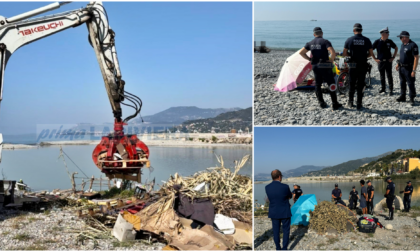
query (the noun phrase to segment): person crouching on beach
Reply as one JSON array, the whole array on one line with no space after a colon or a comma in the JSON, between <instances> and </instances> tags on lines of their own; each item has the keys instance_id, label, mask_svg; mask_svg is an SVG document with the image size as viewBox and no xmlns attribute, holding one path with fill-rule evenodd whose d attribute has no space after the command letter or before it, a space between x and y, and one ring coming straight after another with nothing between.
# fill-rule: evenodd
<instances>
[{"instance_id":1,"label":"person crouching on beach","mask_svg":"<svg viewBox=\"0 0 420 252\"><path fill-rule=\"evenodd\" d=\"M336 205L337 203L339 204L341 204L345 206L347 205L342 201L341 196L342 198L342 194L341 189L338 188L338 184L335 184L335 188L332 192L332 197L334 200Z\"/></svg>"},{"instance_id":2,"label":"person crouching on beach","mask_svg":"<svg viewBox=\"0 0 420 252\"><path fill-rule=\"evenodd\" d=\"M289 241L291 218L292 214L291 213L289 200L292 198L292 194L288 185L281 183L282 179L282 174L278 169L271 171L271 174L273 181L265 187L266 194L269 201L269 209L268 218L271 218L272 221L273 239L276 246L276 250L287 250ZM282 224L283 226L283 249L280 245L280 230Z\"/></svg>"},{"instance_id":3,"label":"person crouching on beach","mask_svg":"<svg viewBox=\"0 0 420 252\"><path fill-rule=\"evenodd\" d=\"M295 184L294 186L294 190L292 191L293 199L294 203L296 203L296 202L299 198L302 194L303 196L303 192L300 187L300 186Z\"/></svg>"},{"instance_id":4,"label":"person crouching on beach","mask_svg":"<svg viewBox=\"0 0 420 252\"><path fill-rule=\"evenodd\" d=\"M327 106L323 98L321 86L325 82L330 85L335 83L333 72L334 61L336 54L334 49L331 44L331 42L323 38L323 30L319 27L315 27L313 31L314 39L306 44L300 51L299 53L305 60L311 61L312 69L314 73L315 79L315 93L318 101L321 108L326 108ZM336 92L330 91L330 94L332 102L332 106L333 110L339 109L342 105L338 103L337 98ZM311 51L312 55L312 59L307 56L307 51ZM328 51L331 55L331 59L330 61Z\"/></svg>"}]
</instances>

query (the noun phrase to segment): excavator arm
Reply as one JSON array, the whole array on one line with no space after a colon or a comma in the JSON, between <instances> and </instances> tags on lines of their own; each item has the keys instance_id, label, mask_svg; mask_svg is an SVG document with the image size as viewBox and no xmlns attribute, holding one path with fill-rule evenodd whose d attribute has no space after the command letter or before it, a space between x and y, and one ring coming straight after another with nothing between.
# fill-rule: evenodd
<instances>
[{"instance_id":1,"label":"excavator arm","mask_svg":"<svg viewBox=\"0 0 420 252\"><path fill-rule=\"evenodd\" d=\"M101 142L95 149L92 155L93 160L96 166L109 177L134 180L140 182L140 170L148 161L149 151L146 145L138 139L135 135L127 136L123 134L123 126L131 119L139 114L142 104L140 98L124 90L125 83L122 78L115 45L115 33L109 25L106 11L101 2L91 2L84 8L47 16L35 18L30 18L58 8L69 2L57 2L10 18L0 17L0 103L3 98L3 88L5 68L10 57L16 50L25 45L73 27L86 23L89 33L89 42L93 47L101 71L113 114L114 118L114 132L107 137L103 137ZM129 116L123 120L121 105L125 99L132 103L131 107L135 109L135 113ZM0 162L1 158L2 137L0 133Z\"/></svg>"}]
</instances>

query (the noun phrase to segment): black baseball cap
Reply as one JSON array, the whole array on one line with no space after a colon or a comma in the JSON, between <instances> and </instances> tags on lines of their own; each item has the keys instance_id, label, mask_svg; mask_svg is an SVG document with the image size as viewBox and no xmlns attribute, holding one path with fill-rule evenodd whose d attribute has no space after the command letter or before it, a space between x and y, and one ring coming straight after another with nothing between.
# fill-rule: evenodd
<instances>
[{"instance_id":1,"label":"black baseball cap","mask_svg":"<svg viewBox=\"0 0 420 252\"><path fill-rule=\"evenodd\" d=\"M368 183L372 181L369 180L365 183Z\"/></svg>"},{"instance_id":2,"label":"black baseball cap","mask_svg":"<svg viewBox=\"0 0 420 252\"><path fill-rule=\"evenodd\" d=\"M353 27L353 29L358 30L362 30L362 25L360 23L356 23Z\"/></svg>"},{"instance_id":3,"label":"black baseball cap","mask_svg":"<svg viewBox=\"0 0 420 252\"><path fill-rule=\"evenodd\" d=\"M322 29L319 27L315 27L313 30L314 34L316 32L322 32Z\"/></svg>"},{"instance_id":4,"label":"black baseball cap","mask_svg":"<svg viewBox=\"0 0 420 252\"><path fill-rule=\"evenodd\" d=\"M403 31L400 33L401 34L396 37L410 37L410 36L409 32L405 31Z\"/></svg>"},{"instance_id":5,"label":"black baseball cap","mask_svg":"<svg viewBox=\"0 0 420 252\"><path fill-rule=\"evenodd\" d=\"M391 180L391 177L387 177L386 180Z\"/></svg>"},{"instance_id":6,"label":"black baseball cap","mask_svg":"<svg viewBox=\"0 0 420 252\"><path fill-rule=\"evenodd\" d=\"M335 184L335 187L338 187L338 184Z\"/></svg>"},{"instance_id":7,"label":"black baseball cap","mask_svg":"<svg viewBox=\"0 0 420 252\"><path fill-rule=\"evenodd\" d=\"M412 181L408 181L407 184L410 184L411 182Z\"/></svg>"},{"instance_id":8,"label":"black baseball cap","mask_svg":"<svg viewBox=\"0 0 420 252\"><path fill-rule=\"evenodd\" d=\"M351 187L354 189L355 189L355 186Z\"/></svg>"}]
</instances>

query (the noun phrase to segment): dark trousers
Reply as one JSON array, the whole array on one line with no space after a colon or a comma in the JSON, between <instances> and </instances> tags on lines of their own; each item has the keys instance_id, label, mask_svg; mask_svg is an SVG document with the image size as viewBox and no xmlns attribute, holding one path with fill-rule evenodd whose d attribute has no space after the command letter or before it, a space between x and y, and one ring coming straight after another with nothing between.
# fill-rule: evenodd
<instances>
[{"instance_id":1,"label":"dark trousers","mask_svg":"<svg viewBox=\"0 0 420 252\"><path fill-rule=\"evenodd\" d=\"M276 246L276 250L287 250L288 245L289 241L290 229L291 218L286 218L284 219L270 219L272 220L273 238ZM283 233L283 249L280 245L280 230L282 223L283 225L283 229L282 227Z\"/></svg>"},{"instance_id":2,"label":"dark trousers","mask_svg":"<svg viewBox=\"0 0 420 252\"><path fill-rule=\"evenodd\" d=\"M367 209L369 214L372 214L373 212L374 207L373 202L373 198L371 201L367 200Z\"/></svg>"},{"instance_id":3,"label":"dark trousers","mask_svg":"<svg viewBox=\"0 0 420 252\"><path fill-rule=\"evenodd\" d=\"M404 205L404 209L407 211L410 209L411 205L411 197L408 197L408 198L404 196L403 201Z\"/></svg>"},{"instance_id":4,"label":"dark trousers","mask_svg":"<svg viewBox=\"0 0 420 252\"><path fill-rule=\"evenodd\" d=\"M382 61L378 64L378 68L380 73L380 78L383 91L384 90L386 90L386 87L385 72L387 77L388 78L389 88L390 91L393 91L393 85L392 66L392 62L389 62L388 60L386 61Z\"/></svg>"},{"instance_id":5,"label":"dark trousers","mask_svg":"<svg viewBox=\"0 0 420 252\"><path fill-rule=\"evenodd\" d=\"M392 204L393 206L393 201L394 201L393 197L390 197L386 199L386 203L389 210L389 213L393 213L393 208Z\"/></svg>"},{"instance_id":6,"label":"dark trousers","mask_svg":"<svg viewBox=\"0 0 420 252\"><path fill-rule=\"evenodd\" d=\"M367 70L367 65L366 61L361 63L350 63L349 75L350 79L349 101L352 102L354 101L354 95L356 91L356 87L357 89L357 104L362 104L363 93L364 91L365 85L365 81Z\"/></svg>"},{"instance_id":7,"label":"dark trousers","mask_svg":"<svg viewBox=\"0 0 420 252\"><path fill-rule=\"evenodd\" d=\"M324 103L324 101L321 87L323 83L327 83L328 85L333 84L335 83L334 76L333 72L332 71L331 63L320 63L316 65L312 65L312 69L314 73L315 81L315 93L319 103ZM331 99L333 104L338 104L337 99L336 92L329 92L331 97Z\"/></svg>"},{"instance_id":8,"label":"dark trousers","mask_svg":"<svg viewBox=\"0 0 420 252\"><path fill-rule=\"evenodd\" d=\"M412 69L412 67L399 67L400 84L401 90L401 96L405 97L406 96L407 86L408 84L409 90L409 97L412 98L416 97L415 82L415 77L411 77Z\"/></svg>"},{"instance_id":9,"label":"dark trousers","mask_svg":"<svg viewBox=\"0 0 420 252\"><path fill-rule=\"evenodd\" d=\"M335 200L335 204L337 204L338 203L343 205L346 206L346 205L340 198L339 200Z\"/></svg>"},{"instance_id":10,"label":"dark trousers","mask_svg":"<svg viewBox=\"0 0 420 252\"><path fill-rule=\"evenodd\" d=\"M356 209L357 203L357 199L350 199L349 202L349 208L352 209Z\"/></svg>"}]
</instances>

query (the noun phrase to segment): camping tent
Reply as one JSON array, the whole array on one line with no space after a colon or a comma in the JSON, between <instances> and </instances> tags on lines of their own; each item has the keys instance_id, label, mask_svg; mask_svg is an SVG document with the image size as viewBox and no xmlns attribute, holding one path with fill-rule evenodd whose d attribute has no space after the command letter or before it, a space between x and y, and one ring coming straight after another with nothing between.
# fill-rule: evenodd
<instances>
[{"instance_id":1,"label":"camping tent","mask_svg":"<svg viewBox=\"0 0 420 252\"><path fill-rule=\"evenodd\" d=\"M292 215L291 220L291 225L302 225L306 226L309 224L309 220L310 216L309 211L314 210L317 203L316 196L313 194L306 194L308 195L303 195L299 197L299 198L292 207L291 210Z\"/></svg>"},{"instance_id":2,"label":"camping tent","mask_svg":"<svg viewBox=\"0 0 420 252\"><path fill-rule=\"evenodd\" d=\"M303 82L308 74L312 71L312 67L310 62L302 57L299 53L299 50L295 53L287 58L285 63L282 68L278 79L274 89L275 91L286 92L297 88L297 84ZM311 51L307 51L307 56L311 58Z\"/></svg>"}]
</instances>

